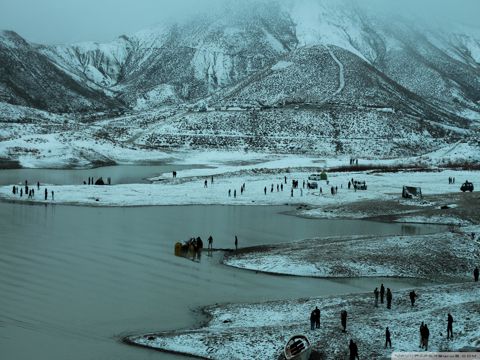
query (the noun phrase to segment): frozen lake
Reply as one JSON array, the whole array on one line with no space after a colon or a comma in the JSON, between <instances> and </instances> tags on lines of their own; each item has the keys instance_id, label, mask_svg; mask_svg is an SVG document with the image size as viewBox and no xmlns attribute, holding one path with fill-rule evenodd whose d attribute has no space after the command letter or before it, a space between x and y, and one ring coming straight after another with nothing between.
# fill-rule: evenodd
<instances>
[{"instance_id":1,"label":"frozen lake","mask_svg":"<svg viewBox=\"0 0 480 360\"><path fill-rule=\"evenodd\" d=\"M117 340L123 335L188 327L199 319L190 311L198 306L226 302L246 302L370 291L380 283L379 279L329 280L277 277L229 268L219 264L220 253L208 258L204 252L200 263L174 256L174 243L198 235L205 240L212 233L215 247L233 247L234 234L238 235L240 246L285 242L311 236L353 234L415 234L439 231L445 227L435 226L375 223L362 221L314 220L279 214L292 208L259 206L190 206L111 208L29 205L0 203L0 345L2 358L19 360L84 359L177 359L181 357L124 345ZM394 289L422 284L418 281L388 279L388 285Z\"/></svg>"}]
</instances>

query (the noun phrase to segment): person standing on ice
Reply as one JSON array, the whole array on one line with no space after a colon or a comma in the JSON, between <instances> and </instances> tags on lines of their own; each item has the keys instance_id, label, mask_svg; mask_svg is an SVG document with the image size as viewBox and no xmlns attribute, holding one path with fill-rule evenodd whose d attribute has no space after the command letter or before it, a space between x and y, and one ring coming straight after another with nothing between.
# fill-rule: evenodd
<instances>
[{"instance_id":1,"label":"person standing on ice","mask_svg":"<svg viewBox=\"0 0 480 360\"><path fill-rule=\"evenodd\" d=\"M378 307L379 292L378 288L375 288L374 292L375 300L375 307Z\"/></svg>"},{"instance_id":2,"label":"person standing on ice","mask_svg":"<svg viewBox=\"0 0 480 360\"><path fill-rule=\"evenodd\" d=\"M288 177L284 176L284 181L285 185L287 182L287 178Z\"/></svg>"},{"instance_id":3,"label":"person standing on ice","mask_svg":"<svg viewBox=\"0 0 480 360\"><path fill-rule=\"evenodd\" d=\"M386 298L387 302L387 309L391 309L392 295L392 294L389 288L387 288Z\"/></svg>"},{"instance_id":4,"label":"person standing on ice","mask_svg":"<svg viewBox=\"0 0 480 360\"><path fill-rule=\"evenodd\" d=\"M52 202L54 199L54 192L52 189L51 194Z\"/></svg>"},{"instance_id":5,"label":"person standing on ice","mask_svg":"<svg viewBox=\"0 0 480 360\"><path fill-rule=\"evenodd\" d=\"M409 294L410 299L411 303L412 308L413 307L416 299L417 297L417 295L413 289Z\"/></svg>"},{"instance_id":6,"label":"person standing on ice","mask_svg":"<svg viewBox=\"0 0 480 360\"><path fill-rule=\"evenodd\" d=\"M384 302L385 289L383 284L382 282L380 289L380 301L382 305Z\"/></svg>"},{"instance_id":7,"label":"person standing on ice","mask_svg":"<svg viewBox=\"0 0 480 360\"><path fill-rule=\"evenodd\" d=\"M391 334L388 327L386 327L385 338L385 344L384 348L387 348L387 343L391 349L392 346L391 343Z\"/></svg>"},{"instance_id":8,"label":"person standing on ice","mask_svg":"<svg viewBox=\"0 0 480 360\"><path fill-rule=\"evenodd\" d=\"M40 184L38 180L37 182L37 190L41 189L40 188Z\"/></svg>"},{"instance_id":9,"label":"person standing on ice","mask_svg":"<svg viewBox=\"0 0 480 360\"><path fill-rule=\"evenodd\" d=\"M208 186L208 181L206 180L204 180L204 188L207 188Z\"/></svg>"},{"instance_id":10,"label":"person standing on ice","mask_svg":"<svg viewBox=\"0 0 480 360\"><path fill-rule=\"evenodd\" d=\"M231 189L229 189L228 191L228 195L230 198L231 194Z\"/></svg>"},{"instance_id":11,"label":"person standing on ice","mask_svg":"<svg viewBox=\"0 0 480 360\"><path fill-rule=\"evenodd\" d=\"M264 193L266 196L266 194L267 189L265 185L264 189Z\"/></svg>"},{"instance_id":12,"label":"person standing on ice","mask_svg":"<svg viewBox=\"0 0 480 360\"><path fill-rule=\"evenodd\" d=\"M236 198L236 189L234 189L234 198Z\"/></svg>"},{"instance_id":13,"label":"person standing on ice","mask_svg":"<svg viewBox=\"0 0 480 360\"><path fill-rule=\"evenodd\" d=\"M453 339L453 321L454 321L452 316L449 312L448 314L447 333L447 339Z\"/></svg>"},{"instance_id":14,"label":"person standing on ice","mask_svg":"<svg viewBox=\"0 0 480 360\"><path fill-rule=\"evenodd\" d=\"M238 239L236 234L235 236L235 247L237 251L238 249Z\"/></svg>"},{"instance_id":15,"label":"person standing on ice","mask_svg":"<svg viewBox=\"0 0 480 360\"><path fill-rule=\"evenodd\" d=\"M342 332L346 332L347 318L347 312L346 310L342 310L341 313L341 324L343 328Z\"/></svg>"},{"instance_id":16,"label":"person standing on ice","mask_svg":"<svg viewBox=\"0 0 480 360\"><path fill-rule=\"evenodd\" d=\"M48 196L48 191L46 187L45 189L45 200L47 200Z\"/></svg>"},{"instance_id":17,"label":"person standing on ice","mask_svg":"<svg viewBox=\"0 0 480 360\"><path fill-rule=\"evenodd\" d=\"M480 274L478 266L476 267L475 268L473 273L474 277L474 281L477 282L478 282L479 278L479 272Z\"/></svg>"}]
</instances>

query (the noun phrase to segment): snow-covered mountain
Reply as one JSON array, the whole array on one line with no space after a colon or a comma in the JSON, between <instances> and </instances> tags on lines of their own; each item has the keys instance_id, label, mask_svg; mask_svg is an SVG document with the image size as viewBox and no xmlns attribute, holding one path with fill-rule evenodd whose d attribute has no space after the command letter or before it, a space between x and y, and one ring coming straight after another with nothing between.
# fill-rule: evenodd
<instances>
[{"instance_id":1,"label":"snow-covered mountain","mask_svg":"<svg viewBox=\"0 0 480 360\"><path fill-rule=\"evenodd\" d=\"M227 87L260 70L285 53L294 49L297 45L292 21L286 16L282 16L280 7L267 7L257 9L253 15L246 13L228 12L221 16L213 15L194 19L180 23L172 23L145 30L129 36L123 36L108 44L86 43L62 46L39 46L39 51L64 70L82 78L87 85L98 89L103 89L126 100L131 106L135 106L138 99L158 99L159 103L175 103L202 98L220 88ZM153 105L159 105L153 101Z\"/></svg>"},{"instance_id":2,"label":"snow-covered mountain","mask_svg":"<svg viewBox=\"0 0 480 360\"><path fill-rule=\"evenodd\" d=\"M153 106L197 100L234 85L258 73L262 78L262 71L286 57L300 57L307 47L323 45L336 46L359 57L347 71L365 71L365 63L418 96L452 112L461 114L465 110L477 111L480 98L480 30L454 24L443 24L443 29L433 25L417 24L414 19L397 18L370 12L346 0L300 0L292 4L260 3L253 12L241 7L228 8L212 14L176 23L168 23L130 35L124 35L110 43L82 43L70 45L44 46L31 45L12 32L4 32L0 38L3 72L21 78L22 71L21 63L40 68L38 72L45 76L54 71L57 76L47 81L63 95L66 81L80 99L101 93L110 98L123 99L131 108L139 103ZM1 82L5 94L2 98L7 101L25 103L17 99L27 96L15 93L15 88L28 88L31 93L38 91L33 84L22 84L20 79L12 84L11 77L4 77ZM322 62L310 57L304 69L323 67ZM319 81L305 91L322 97ZM51 108L32 94L31 105L35 107ZM81 103L86 107L99 105L82 99ZM337 70L331 69L332 77ZM349 83L346 88L356 85ZM330 70L323 68L324 74Z\"/></svg>"},{"instance_id":3,"label":"snow-covered mountain","mask_svg":"<svg viewBox=\"0 0 480 360\"><path fill-rule=\"evenodd\" d=\"M17 34L10 31L2 31L0 35L0 101L58 112L66 112L102 109L119 106L118 101L94 90L85 85L83 81L58 68L56 64Z\"/></svg>"},{"instance_id":4,"label":"snow-covered mountain","mask_svg":"<svg viewBox=\"0 0 480 360\"><path fill-rule=\"evenodd\" d=\"M430 150L435 148L434 139L439 138L443 141L468 135L480 119L480 29L461 25L420 21L414 16L392 16L347 0L300 0L289 2L256 2L243 5L227 5L208 14L176 22L169 22L129 35L123 35L109 43L81 43L69 45L44 45L30 44L13 32L3 32L0 36L0 101L56 112L104 110L126 110L136 113L135 119L142 119L142 112L169 106L183 112L181 116L162 115L152 121L166 121L164 128L151 125L153 133L133 136L133 140L151 146L167 146L168 130L172 131L171 144L195 144L203 136L226 135L231 146L266 147L257 140L251 143L231 141L232 136L257 136L259 128L251 129L253 121L264 121L262 133L266 138L276 134L282 116L288 115L293 123L282 130L303 129L297 137L308 136L310 130L326 125L325 137L333 136L332 147L338 152L350 147L338 143L350 136L368 138L366 119L371 119L382 136L388 136L388 131L410 149L420 149L423 137L429 138ZM235 123L229 120L233 114L227 110L237 108L267 110L247 112L234 116L242 120ZM199 142L198 146L221 146L211 139ZM216 113L199 113L188 109L214 108ZM196 141L187 139L193 126ZM362 121L361 132L354 127ZM314 151L318 147L311 145L308 149ZM341 127L345 123L350 132Z\"/></svg>"}]
</instances>

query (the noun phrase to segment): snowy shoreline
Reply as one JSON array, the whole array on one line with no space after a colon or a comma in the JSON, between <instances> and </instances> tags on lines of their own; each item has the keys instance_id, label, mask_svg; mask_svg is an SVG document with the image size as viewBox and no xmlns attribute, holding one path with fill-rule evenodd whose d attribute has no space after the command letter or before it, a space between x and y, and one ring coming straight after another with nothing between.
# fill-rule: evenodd
<instances>
[{"instance_id":1,"label":"snowy shoreline","mask_svg":"<svg viewBox=\"0 0 480 360\"><path fill-rule=\"evenodd\" d=\"M311 339L314 348L326 359L346 358L348 354L348 342L351 337L359 344L361 358L389 358L392 351L418 351L418 328L422 320L429 325L431 333L429 351L452 351L462 349L480 349L480 330L477 325L478 320L469 315L480 310L480 305L477 300L480 295L480 287L473 282L465 283L433 286L415 289L419 297L413 309L408 298L409 290L393 291L394 296L391 310L386 309L385 304L379 304L378 309L374 307L373 293L303 299L290 301L276 301L252 304L230 304L209 306L204 309L212 318L201 328L125 337L126 342L159 350L208 359L278 359L283 346L290 336L297 333L304 333ZM309 330L309 313L316 305L321 309L321 326L319 330ZM445 340L446 316L449 311L454 317L454 341ZM385 326L389 326L392 333L393 350L383 348ZM339 313L343 308L348 311L347 333L341 333ZM388 280L384 283L388 286Z\"/></svg>"},{"instance_id":2,"label":"snowy shoreline","mask_svg":"<svg viewBox=\"0 0 480 360\"><path fill-rule=\"evenodd\" d=\"M408 201L400 197L402 185L420 186L424 195L459 193L460 179L467 179L477 184L480 177L480 171L462 171L446 170L435 172L416 171L408 172L381 173L365 171L328 173L328 181L318 181L319 187L323 190L303 188L303 182L307 183L311 171L291 171L285 166L284 161L273 161L269 167L258 168L254 165L240 166L228 166L213 168L191 169L180 171L177 178L172 178L170 173L154 178L157 182L150 184L128 184L105 186L41 184L40 192L30 199L12 193L13 185L22 187L24 179L19 179L18 183L0 187L0 199L5 200L13 200L22 202L66 204L73 205L114 206L167 205L221 204L230 205L271 205L300 204L315 207L336 206L356 203L368 200L387 200L415 207L426 206L422 201ZM365 191L348 189L347 184L352 178L366 181L369 188ZM448 184L447 177L455 177L459 180L457 184ZM299 188L292 189L292 179L299 180ZM42 196L45 186L49 192L47 200ZM304 214L327 217L328 214L314 213ZM330 194L333 186L339 191L334 195ZM242 194L240 190L242 184L246 184L246 189ZM51 200L50 191L55 192L55 201ZM32 185L36 184L36 179L29 179ZM353 217L347 213L345 217ZM361 214L356 217L366 217Z\"/></svg>"}]
</instances>

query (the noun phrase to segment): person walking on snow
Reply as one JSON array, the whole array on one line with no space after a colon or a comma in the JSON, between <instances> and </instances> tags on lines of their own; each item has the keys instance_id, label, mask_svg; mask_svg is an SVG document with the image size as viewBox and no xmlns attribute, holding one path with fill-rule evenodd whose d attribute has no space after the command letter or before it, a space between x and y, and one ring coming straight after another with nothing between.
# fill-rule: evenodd
<instances>
[{"instance_id":1,"label":"person walking on snow","mask_svg":"<svg viewBox=\"0 0 480 360\"><path fill-rule=\"evenodd\" d=\"M350 356L350 360L355 360L355 359L359 360L358 352L358 348L355 342L354 343L352 339L351 338L349 346Z\"/></svg>"},{"instance_id":2,"label":"person walking on snow","mask_svg":"<svg viewBox=\"0 0 480 360\"><path fill-rule=\"evenodd\" d=\"M380 291L380 301L382 305L384 302L385 289L383 284L381 284Z\"/></svg>"},{"instance_id":3,"label":"person walking on snow","mask_svg":"<svg viewBox=\"0 0 480 360\"><path fill-rule=\"evenodd\" d=\"M391 334L388 327L386 327L385 338L385 347L383 348L387 348L387 343L391 349L392 346L391 343Z\"/></svg>"},{"instance_id":4,"label":"person walking on snow","mask_svg":"<svg viewBox=\"0 0 480 360\"><path fill-rule=\"evenodd\" d=\"M314 311L315 315L315 328L320 328L320 311L317 306Z\"/></svg>"},{"instance_id":5,"label":"person walking on snow","mask_svg":"<svg viewBox=\"0 0 480 360\"><path fill-rule=\"evenodd\" d=\"M311 330L314 330L315 328L315 310L314 310L311 312L310 319Z\"/></svg>"},{"instance_id":6,"label":"person walking on snow","mask_svg":"<svg viewBox=\"0 0 480 360\"><path fill-rule=\"evenodd\" d=\"M425 348L426 351L428 351L428 347L429 335L430 333L427 324L425 324L423 329L424 329L423 341Z\"/></svg>"},{"instance_id":7,"label":"person walking on snow","mask_svg":"<svg viewBox=\"0 0 480 360\"><path fill-rule=\"evenodd\" d=\"M448 314L447 333L447 339L453 339L453 321L454 321L452 316L449 312Z\"/></svg>"},{"instance_id":8,"label":"person walking on snow","mask_svg":"<svg viewBox=\"0 0 480 360\"><path fill-rule=\"evenodd\" d=\"M409 294L410 299L411 303L412 308L413 307L416 299L417 297L417 295L413 289Z\"/></svg>"},{"instance_id":9,"label":"person walking on snow","mask_svg":"<svg viewBox=\"0 0 480 360\"><path fill-rule=\"evenodd\" d=\"M343 328L342 332L346 332L347 318L347 312L346 310L342 310L341 313L341 324Z\"/></svg>"},{"instance_id":10,"label":"person walking on snow","mask_svg":"<svg viewBox=\"0 0 480 360\"><path fill-rule=\"evenodd\" d=\"M422 320L420 327L419 334L420 332L420 339L419 348L424 348L424 323Z\"/></svg>"}]
</instances>

